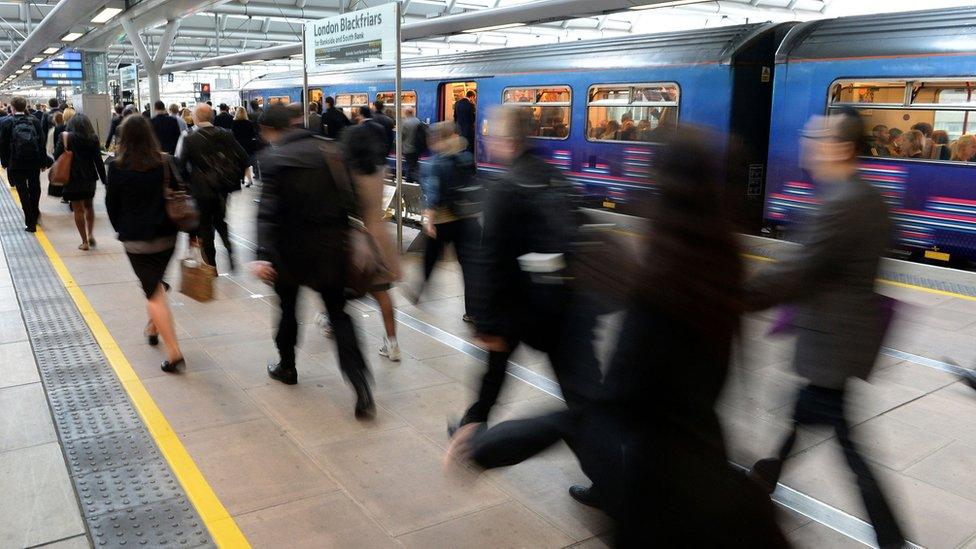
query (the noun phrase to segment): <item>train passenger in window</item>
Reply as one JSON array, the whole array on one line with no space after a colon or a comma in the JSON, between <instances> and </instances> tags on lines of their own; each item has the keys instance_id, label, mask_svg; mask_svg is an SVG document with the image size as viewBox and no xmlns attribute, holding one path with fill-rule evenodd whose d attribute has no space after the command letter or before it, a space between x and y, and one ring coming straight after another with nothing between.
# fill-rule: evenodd
<instances>
[{"instance_id":1,"label":"train passenger in window","mask_svg":"<svg viewBox=\"0 0 976 549\"><path fill-rule=\"evenodd\" d=\"M620 140L620 123L614 120L607 121L605 129L600 139L605 140Z\"/></svg>"},{"instance_id":2,"label":"train passenger in window","mask_svg":"<svg viewBox=\"0 0 976 549\"><path fill-rule=\"evenodd\" d=\"M625 141L635 141L637 137L637 130L633 120L633 113L629 111L622 115L619 134L619 139Z\"/></svg>"},{"instance_id":3,"label":"train passenger in window","mask_svg":"<svg viewBox=\"0 0 976 549\"><path fill-rule=\"evenodd\" d=\"M879 157L889 156L889 152L887 147L889 139L888 127L884 125L878 124L872 130L872 135L869 144L869 149L872 156Z\"/></svg>"},{"instance_id":4,"label":"train passenger in window","mask_svg":"<svg viewBox=\"0 0 976 549\"><path fill-rule=\"evenodd\" d=\"M645 119L639 121L637 125L637 140L644 142L650 141L651 133L652 129L651 128L650 120Z\"/></svg>"},{"instance_id":5,"label":"train passenger in window","mask_svg":"<svg viewBox=\"0 0 976 549\"><path fill-rule=\"evenodd\" d=\"M668 107L661 110L658 119L658 125L649 133L649 140L652 142L663 142L669 139L673 134L677 126L676 112L676 108L672 108Z\"/></svg>"},{"instance_id":6,"label":"train passenger in window","mask_svg":"<svg viewBox=\"0 0 976 549\"><path fill-rule=\"evenodd\" d=\"M943 130L932 131L931 139L933 144L931 153L929 158L937 160L949 160L951 155L948 133Z\"/></svg>"},{"instance_id":7,"label":"train passenger in window","mask_svg":"<svg viewBox=\"0 0 976 549\"><path fill-rule=\"evenodd\" d=\"M974 156L976 156L976 137L968 134L967 135L963 135L953 143L952 148L951 161L957 161L970 162L974 161Z\"/></svg>"},{"instance_id":8,"label":"train passenger in window","mask_svg":"<svg viewBox=\"0 0 976 549\"><path fill-rule=\"evenodd\" d=\"M903 133L903 131L897 128L890 128L888 132L888 156L896 157L901 156L899 152L899 147L900 137Z\"/></svg>"},{"instance_id":9,"label":"train passenger in window","mask_svg":"<svg viewBox=\"0 0 976 549\"><path fill-rule=\"evenodd\" d=\"M899 137L899 148L900 156L904 158L923 158L923 150L925 138L921 131L917 130L910 130Z\"/></svg>"},{"instance_id":10,"label":"train passenger in window","mask_svg":"<svg viewBox=\"0 0 976 549\"><path fill-rule=\"evenodd\" d=\"M930 124L925 122L920 122L913 125L910 129L918 131L922 134L923 138L921 143L922 155L923 158L931 158L931 154L933 143L931 139L934 127Z\"/></svg>"}]
</instances>

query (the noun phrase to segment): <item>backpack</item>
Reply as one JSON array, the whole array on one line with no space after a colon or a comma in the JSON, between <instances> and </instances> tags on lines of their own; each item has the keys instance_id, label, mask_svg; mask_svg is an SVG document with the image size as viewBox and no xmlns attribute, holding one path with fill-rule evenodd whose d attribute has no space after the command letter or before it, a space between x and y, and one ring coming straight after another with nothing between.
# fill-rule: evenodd
<instances>
[{"instance_id":1,"label":"backpack","mask_svg":"<svg viewBox=\"0 0 976 549\"><path fill-rule=\"evenodd\" d=\"M34 119L28 116L15 116L12 131L11 141L12 147L12 159L17 162L28 163L32 163L39 162L42 157L42 153L38 146L39 136L38 130L34 124Z\"/></svg>"},{"instance_id":2,"label":"backpack","mask_svg":"<svg viewBox=\"0 0 976 549\"><path fill-rule=\"evenodd\" d=\"M232 193L240 190L247 163L247 157L241 155L240 147L236 143L231 133L215 127L213 131L197 131L187 138L195 140L201 140L205 145L201 147L196 147L196 157L195 161L206 168L202 170L195 166L193 178L198 186L205 185L209 190L220 193Z\"/></svg>"}]
</instances>

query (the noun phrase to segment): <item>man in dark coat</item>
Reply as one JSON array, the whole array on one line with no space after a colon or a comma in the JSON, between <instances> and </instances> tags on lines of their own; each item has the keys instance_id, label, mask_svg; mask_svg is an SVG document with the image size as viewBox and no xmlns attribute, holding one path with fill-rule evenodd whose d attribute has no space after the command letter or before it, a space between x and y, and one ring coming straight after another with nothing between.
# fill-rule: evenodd
<instances>
[{"instance_id":1,"label":"man in dark coat","mask_svg":"<svg viewBox=\"0 0 976 549\"><path fill-rule=\"evenodd\" d=\"M229 112L229 106L222 102L219 106L219 113L214 120L213 125L220 128L231 130L233 123L233 117Z\"/></svg>"},{"instance_id":2,"label":"man in dark coat","mask_svg":"<svg viewBox=\"0 0 976 549\"><path fill-rule=\"evenodd\" d=\"M335 105L335 101L333 97L325 97L326 109L321 118L322 130L322 135L332 139L338 139L342 130L352 124L347 116L339 109Z\"/></svg>"},{"instance_id":3,"label":"man in dark coat","mask_svg":"<svg viewBox=\"0 0 976 549\"><path fill-rule=\"evenodd\" d=\"M174 118L169 115L165 104L161 101L156 101L154 105L155 109L155 113L151 120L152 126L163 151L171 155L175 155L177 144L181 136L181 131L178 122Z\"/></svg>"},{"instance_id":4,"label":"man in dark coat","mask_svg":"<svg viewBox=\"0 0 976 549\"><path fill-rule=\"evenodd\" d=\"M797 335L793 367L808 383L800 390L793 414L793 427L775 458L761 460L754 465L751 475L772 491L795 442L798 425L823 425L833 428L858 485L868 516L876 531L880 548L904 547L904 535L872 471L851 440L845 412L845 385L850 378L867 378L873 368L883 340L889 312L874 290L881 258L891 239L891 223L888 210L878 190L858 177L857 155L867 153L868 146L864 124L856 110L812 119L803 132L802 163L817 182L823 201L800 238L804 246L792 257L757 275L747 286L747 305L757 311L783 302L795 306L794 325Z\"/></svg>"},{"instance_id":5,"label":"man in dark coat","mask_svg":"<svg viewBox=\"0 0 976 549\"><path fill-rule=\"evenodd\" d=\"M16 187L25 217L25 231L35 232L39 216L40 184L40 172L50 166L51 162L45 151L45 141L40 122L34 117L27 114L27 102L24 97L15 96L11 101L14 113L5 118L0 126L0 164L7 169L7 176L11 185Z\"/></svg>"},{"instance_id":6,"label":"man in dark coat","mask_svg":"<svg viewBox=\"0 0 976 549\"><path fill-rule=\"evenodd\" d=\"M379 100L374 101L374 107L371 119L382 126L384 130L384 136L388 151L393 151L395 136L395 121L384 113L385 107L384 101Z\"/></svg>"},{"instance_id":7,"label":"man in dark coat","mask_svg":"<svg viewBox=\"0 0 976 549\"><path fill-rule=\"evenodd\" d=\"M366 418L375 416L375 407L368 381L368 369L360 349L352 320L345 311L345 262L344 245L349 213L355 210L351 189L342 187L332 176L334 170L347 170L337 146L314 136L305 129L292 127L289 108L276 104L266 110L259 121L263 135L275 145L262 154L263 184L258 216L258 248L252 270L258 278L274 286L280 301L281 313L275 341L280 357L279 363L268 364L269 376L286 384L297 384L295 348L298 330L296 307L299 286L308 286L322 297L330 318L341 369L355 389L357 400L355 411L357 417ZM334 161L328 162L323 147L329 147Z\"/></svg>"},{"instance_id":8,"label":"man in dark coat","mask_svg":"<svg viewBox=\"0 0 976 549\"><path fill-rule=\"evenodd\" d=\"M469 90L464 98L457 101L454 106L454 119L459 134L468 141L468 152L474 152L476 109L475 104L476 94L473 90Z\"/></svg>"}]
</instances>

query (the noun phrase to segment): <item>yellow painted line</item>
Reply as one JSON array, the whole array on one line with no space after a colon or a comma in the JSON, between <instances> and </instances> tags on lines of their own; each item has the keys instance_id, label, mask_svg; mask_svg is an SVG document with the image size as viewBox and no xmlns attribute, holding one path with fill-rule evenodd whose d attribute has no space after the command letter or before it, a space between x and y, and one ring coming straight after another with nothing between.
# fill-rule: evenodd
<instances>
[{"instance_id":1,"label":"yellow painted line","mask_svg":"<svg viewBox=\"0 0 976 549\"><path fill-rule=\"evenodd\" d=\"M122 351L49 240L39 226L35 236L82 315L140 415L148 431L155 441L217 545L226 548L249 548L250 544L217 496L144 386ZM19 205L18 194L11 189L11 193Z\"/></svg>"}]
</instances>

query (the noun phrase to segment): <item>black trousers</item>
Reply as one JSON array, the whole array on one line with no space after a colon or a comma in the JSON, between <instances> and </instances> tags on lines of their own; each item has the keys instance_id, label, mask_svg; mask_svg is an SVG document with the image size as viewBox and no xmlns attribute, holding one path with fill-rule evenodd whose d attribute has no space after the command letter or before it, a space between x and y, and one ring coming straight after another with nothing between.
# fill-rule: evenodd
<instances>
[{"instance_id":1,"label":"black trousers","mask_svg":"<svg viewBox=\"0 0 976 549\"><path fill-rule=\"evenodd\" d=\"M16 187L24 214L26 228L35 229L40 214L39 209L39 202L41 193L40 178L40 169L12 169L7 172L10 185Z\"/></svg>"},{"instance_id":2,"label":"black trousers","mask_svg":"<svg viewBox=\"0 0 976 549\"><path fill-rule=\"evenodd\" d=\"M200 240L203 258L209 265L216 266L216 257L215 236L219 235L233 262L233 252L226 220L226 195L217 195L198 199L197 203L200 213L200 221L198 229L192 234Z\"/></svg>"},{"instance_id":3,"label":"black trousers","mask_svg":"<svg viewBox=\"0 0 976 549\"><path fill-rule=\"evenodd\" d=\"M417 182L419 177L419 165L420 153L404 153L404 180L410 182Z\"/></svg>"},{"instance_id":4,"label":"black trousers","mask_svg":"<svg viewBox=\"0 0 976 549\"><path fill-rule=\"evenodd\" d=\"M475 258L480 240L480 226L476 218L466 218L448 222L436 224L436 238L426 237L423 267L423 283L426 283L442 254L445 245L453 243L462 272L464 285L465 314L475 314L474 302L477 290L473 283L475 275Z\"/></svg>"},{"instance_id":5,"label":"black trousers","mask_svg":"<svg viewBox=\"0 0 976 549\"><path fill-rule=\"evenodd\" d=\"M360 349L351 317L345 311L345 296L342 287L318 289L328 313L333 330L334 338L341 370L358 391L366 386L367 382L368 369ZM278 279L274 287L280 301L280 318L275 340L282 364L294 366L296 362L296 348L298 338L297 301L299 286Z\"/></svg>"},{"instance_id":6,"label":"black trousers","mask_svg":"<svg viewBox=\"0 0 976 549\"><path fill-rule=\"evenodd\" d=\"M849 467L856 477L859 490L870 520L874 527L880 548L903 547L904 536L894 515L869 465L860 454L850 437L849 428L844 409L845 391L841 389L833 389L812 385L808 385L799 391L793 418L794 423L792 430L780 448L777 458L781 464L787 458L795 443L798 425L821 425L833 428L843 451ZM774 476L778 479L779 469Z\"/></svg>"}]
</instances>

